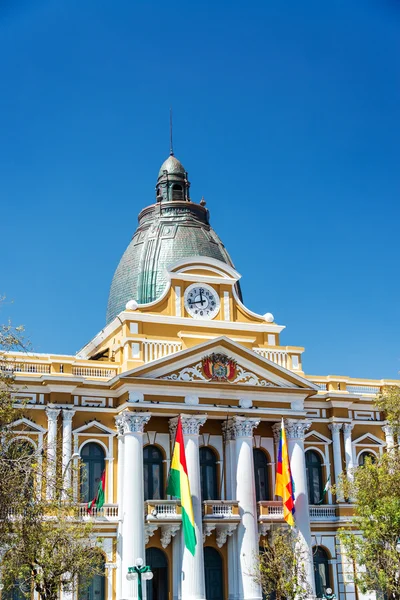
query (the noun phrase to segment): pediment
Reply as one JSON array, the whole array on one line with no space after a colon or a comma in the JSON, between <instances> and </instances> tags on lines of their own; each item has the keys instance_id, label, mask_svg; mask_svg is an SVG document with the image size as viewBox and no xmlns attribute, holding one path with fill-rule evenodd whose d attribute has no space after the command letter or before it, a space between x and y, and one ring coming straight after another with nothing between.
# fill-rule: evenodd
<instances>
[{"instance_id":1,"label":"pediment","mask_svg":"<svg viewBox=\"0 0 400 600\"><path fill-rule=\"evenodd\" d=\"M94 420L90 422L74 430L73 429L73 434L90 435L94 434L95 435L101 434L112 435L116 435L116 432L97 421Z\"/></svg>"},{"instance_id":2,"label":"pediment","mask_svg":"<svg viewBox=\"0 0 400 600\"><path fill-rule=\"evenodd\" d=\"M12 423L11 427L15 433L33 433L37 434L46 432L46 429L32 421L26 418L21 418Z\"/></svg>"},{"instance_id":3,"label":"pediment","mask_svg":"<svg viewBox=\"0 0 400 600\"><path fill-rule=\"evenodd\" d=\"M312 431L305 435L305 443L320 444L331 444L332 442L329 438L320 433L315 431Z\"/></svg>"},{"instance_id":4,"label":"pediment","mask_svg":"<svg viewBox=\"0 0 400 600\"><path fill-rule=\"evenodd\" d=\"M352 441L354 446L355 445L375 445L384 446L385 442L373 434L371 433L367 433Z\"/></svg>"},{"instance_id":5,"label":"pediment","mask_svg":"<svg viewBox=\"0 0 400 600\"><path fill-rule=\"evenodd\" d=\"M285 388L317 390L317 386L305 379L225 337L219 337L140 367L122 375L125 378L136 378L153 379L182 382L241 385L270 388Z\"/></svg>"}]
</instances>

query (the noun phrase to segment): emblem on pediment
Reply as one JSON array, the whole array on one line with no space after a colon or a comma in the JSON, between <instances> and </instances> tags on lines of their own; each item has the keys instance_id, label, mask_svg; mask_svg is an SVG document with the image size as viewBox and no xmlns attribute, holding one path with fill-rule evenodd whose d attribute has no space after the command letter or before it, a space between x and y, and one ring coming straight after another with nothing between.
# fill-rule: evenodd
<instances>
[{"instance_id":1,"label":"emblem on pediment","mask_svg":"<svg viewBox=\"0 0 400 600\"><path fill-rule=\"evenodd\" d=\"M199 362L194 365L188 366L183 368L179 371L161 377L161 379L176 381L185 381L189 382L196 381L207 381L236 383L264 387L280 387L275 384L265 379L261 378L256 374L243 368L232 358L220 353L215 353L205 357Z\"/></svg>"}]
</instances>

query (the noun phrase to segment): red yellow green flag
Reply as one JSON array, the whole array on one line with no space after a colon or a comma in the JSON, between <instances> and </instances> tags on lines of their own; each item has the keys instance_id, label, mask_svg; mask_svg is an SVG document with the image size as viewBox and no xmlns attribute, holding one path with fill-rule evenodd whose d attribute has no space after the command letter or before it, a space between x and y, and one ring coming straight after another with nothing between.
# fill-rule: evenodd
<instances>
[{"instance_id":1,"label":"red yellow green flag","mask_svg":"<svg viewBox=\"0 0 400 600\"><path fill-rule=\"evenodd\" d=\"M92 513L91 512L95 506L98 509L102 508L104 504L105 498L105 470L104 468L98 487L97 493L94 499L88 503L87 508L88 513Z\"/></svg>"},{"instance_id":2,"label":"red yellow green flag","mask_svg":"<svg viewBox=\"0 0 400 600\"><path fill-rule=\"evenodd\" d=\"M196 544L195 523L187 467L185 454L183 433L182 428L181 419L179 416L178 421L171 465L168 480L167 489L167 493L181 500L182 516L182 522L184 535L185 545L194 557Z\"/></svg>"},{"instance_id":3,"label":"red yellow green flag","mask_svg":"<svg viewBox=\"0 0 400 600\"><path fill-rule=\"evenodd\" d=\"M276 478L275 495L282 497L284 518L287 523L292 527L294 527L295 500L293 479L292 478L289 459L287 442L283 418L282 420L277 465Z\"/></svg>"}]
</instances>

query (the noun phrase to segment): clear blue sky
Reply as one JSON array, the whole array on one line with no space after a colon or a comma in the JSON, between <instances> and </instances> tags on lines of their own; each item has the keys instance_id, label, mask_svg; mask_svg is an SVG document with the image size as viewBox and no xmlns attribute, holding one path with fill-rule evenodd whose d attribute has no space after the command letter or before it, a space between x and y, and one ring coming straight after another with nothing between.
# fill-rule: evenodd
<instances>
[{"instance_id":1,"label":"clear blue sky","mask_svg":"<svg viewBox=\"0 0 400 600\"><path fill-rule=\"evenodd\" d=\"M0 188L2 212L0 290L9 300L1 310L0 319L24 324L36 352L74 353L104 326L109 287L115 268L136 227L138 211L154 201L154 187L159 167L168 154L168 109L172 104L175 118L175 153L189 171L193 200L207 199L213 225L225 244L242 276L245 304L255 312L273 312L278 323L287 325L281 343L306 346L305 367L306 373L396 378L400 369L399 263L400 121L400 4L394 0L249 2L186 2L73 0L1 0L0 5Z\"/></svg>"}]
</instances>

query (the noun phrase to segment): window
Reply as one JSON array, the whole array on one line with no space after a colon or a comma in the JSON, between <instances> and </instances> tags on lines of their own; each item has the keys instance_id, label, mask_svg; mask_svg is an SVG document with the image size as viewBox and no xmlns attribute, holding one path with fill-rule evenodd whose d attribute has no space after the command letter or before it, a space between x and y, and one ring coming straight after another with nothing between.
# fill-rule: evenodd
<instances>
[{"instance_id":1,"label":"window","mask_svg":"<svg viewBox=\"0 0 400 600\"><path fill-rule=\"evenodd\" d=\"M360 466L364 466L366 457L367 458L369 458L373 464L376 460L376 456L372 453L367 451L360 453L358 461L359 465Z\"/></svg>"},{"instance_id":2,"label":"window","mask_svg":"<svg viewBox=\"0 0 400 600\"><path fill-rule=\"evenodd\" d=\"M172 199L175 200L182 200L183 198L183 193L182 186L177 184L174 184L172 187Z\"/></svg>"},{"instance_id":3,"label":"window","mask_svg":"<svg viewBox=\"0 0 400 600\"><path fill-rule=\"evenodd\" d=\"M150 566L153 573L153 579L147 582L147 600L168 600L169 594L168 569L168 561L164 552L157 548L148 548L146 551L146 565Z\"/></svg>"},{"instance_id":4,"label":"window","mask_svg":"<svg viewBox=\"0 0 400 600\"><path fill-rule=\"evenodd\" d=\"M163 456L160 450L155 446L149 445L144 448L143 454L144 456L144 500L161 499L164 497L164 469Z\"/></svg>"},{"instance_id":5,"label":"window","mask_svg":"<svg viewBox=\"0 0 400 600\"><path fill-rule=\"evenodd\" d=\"M314 576L315 580L316 594L317 598L322 598L326 588L331 588L330 580L329 567L328 556L326 551L322 547L318 546L313 549Z\"/></svg>"},{"instance_id":6,"label":"window","mask_svg":"<svg viewBox=\"0 0 400 600\"><path fill-rule=\"evenodd\" d=\"M262 450L258 449L253 449L253 455L255 476L256 502L269 500L269 492L268 469L268 460L266 454Z\"/></svg>"},{"instance_id":7,"label":"window","mask_svg":"<svg viewBox=\"0 0 400 600\"><path fill-rule=\"evenodd\" d=\"M20 580L16 580L12 588L10 589L4 589L1 594L2 596L2 600L27 600L31 597L30 589L30 585L27 583Z\"/></svg>"},{"instance_id":8,"label":"window","mask_svg":"<svg viewBox=\"0 0 400 600\"><path fill-rule=\"evenodd\" d=\"M317 452L310 450L305 453L306 459L307 481L309 503L312 505L321 503L323 500L323 493L322 470L321 457Z\"/></svg>"},{"instance_id":9,"label":"window","mask_svg":"<svg viewBox=\"0 0 400 600\"><path fill-rule=\"evenodd\" d=\"M97 493L100 480L105 467L105 454L103 448L98 444L94 442L90 442L83 447L81 451L82 468L81 473L81 487L80 494L81 502L87 503L95 498Z\"/></svg>"},{"instance_id":10,"label":"window","mask_svg":"<svg viewBox=\"0 0 400 600\"><path fill-rule=\"evenodd\" d=\"M217 485L217 466L216 455L210 448L202 447L199 452L200 456L200 470L201 484L202 500L214 500L219 499Z\"/></svg>"},{"instance_id":11,"label":"window","mask_svg":"<svg viewBox=\"0 0 400 600\"><path fill-rule=\"evenodd\" d=\"M211 547L205 547L204 550L205 584L206 590L206 596L207 600L220 600L224 598L223 585L223 568L221 556L217 550Z\"/></svg>"},{"instance_id":12,"label":"window","mask_svg":"<svg viewBox=\"0 0 400 600\"><path fill-rule=\"evenodd\" d=\"M89 585L87 585L87 580L81 577L79 578L78 585L78 600L105 600L105 563L103 558L103 562L101 566L101 570L102 574L97 574L93 576L91 580Z\"/></svg>"}]
</instances>

